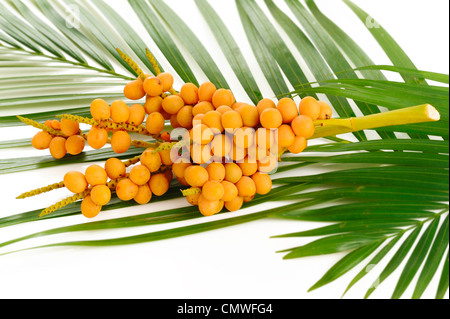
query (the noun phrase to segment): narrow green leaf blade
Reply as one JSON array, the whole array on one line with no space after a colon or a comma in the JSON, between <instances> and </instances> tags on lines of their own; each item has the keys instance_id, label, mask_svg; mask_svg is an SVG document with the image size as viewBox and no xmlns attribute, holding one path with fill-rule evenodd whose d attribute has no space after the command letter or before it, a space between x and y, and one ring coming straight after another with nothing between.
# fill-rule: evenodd
<instances>
[{"instance_id":1,"label":"narrow green leaf blade","mask_svg":"<svg viewBox=\"0 0 450 319\"><path fill-rule=\"evenodd\" d=\"M373 65L367 65L363 67L359 67L355 69L359 71L364 70L382 70L411 75L411 76L419 78L422 77L426 79L446 84L449 84L449 75L447 74L426 71L396 66L386 65L374 65L371 63Z\"/></svg>"},{"instance_id":2,"label":"narrow green leaf blade","mask_svg":"<svg viewBox=\"0 0 450 319\"><path fill-rule=\"evenodd\" d=\"M308 79L293 55L272 24L268 23L269 20L257 3L251 0L242 0L236 2L238 8L248 16L249 20L254 26L257 31L260 35L267 48L275 59L292 86L297 87L310 87Z\"/></svg>"},{"instance_id":3,"label":"narrow green leaf blade","mask_svg":"<svg viewBox=\"0 0 450 319\"><path fill-rule=\"evenodd\" d=\"M449 216L447 216L442 224L438 233L430 250L421 273L418 279L412 298L415 299L419 299L429 284L435 274L437 269L448 246L449 240Z\"/></svg>"},{"instance_id":4,"label":"narrow green leaf blade","mask_svg":"<svg viewBox=\"0 0 450 319\"><path fill-rule=\"evenodd\" d=\"M81 32L78 28L68 27L67 22L64 18L50 2L46 1L40 1L34 0L33 2L44 15L52 22L55 27L71 41L81 50L86 53L89 57L99 64L105 69L111 71L115 71L109 60L103 56L96 44L91 41L86 35Z\"/></svg>"},{"instance_id":5,"label":"narrow green leaf blade","mask_svg":"<svg viewBox=\"0 0 450 319\"><path fill-rule=\"evenodd\" d=\"M435 218L427 228L422 235L403 270L392 296L393 299L397 299L401 297L407 288L423 262L429 250L433 240L437 228L439 223L439 218Z\"/></svg>"},{"instance_id":6,"label":"narrow green leaf blade","mask_svg":"<svg viewBox=\"0 0 450 319\"><path fill-rule=\"evenodd\" d=\"M345 154L326 157L320 156L294 156L284 157L283 161L289 162L294 161L321 163L362 163L385 164L394 164L406 166L444 168L448 168L448 162L449 158L448 155L443 155L428 153L396 152L365 152L361 153Z\"/></svg>"},{"instance_id":7,"label":"narrow green leaf blade","mask_svg":"<svg viewBox=\"0 0 450 319\"><path fill-rule=\"evenodd\" d=\"M311 291L319 288L334 281L355 267L359 264L374 252L384 241L384 238L373 242L365 246L360 247L349 253L329 269L322 278L313 285L308 291Z\"/></svg>"},{"instance_id":8,"label":"narrow green leaf blade","mask_svg":"<svg viewBox=\"0 0 450 319\"><path fill-rule=\"evenodd\" d=\"M386 254L390 252L403 235L403 233L399 233L399 234L389 241L389 243L384 246L366 265L352 280L347 287L343 294L344 295L348 292L350 288L354 286L357 282L369 273L386 255Z\"/></svg>"},{"instance_id":9,"label":"narrow green leaf blade","mask_svg":"<svg viewBox=\"0 0 450 319\"><path fill-rule=\"evenodd\" d=\"M419 225L419 227L415 228L405 240L399 248L388 264L383 270L379 276L366 292L365 297L367 299L384 280L385 280L397 269L408 253L416 240L422 228L422 225Z\"/></svg>"},{"instance_id":10,"label":"narrow green leaf blade","mask_svg":"<svg viewBox=\"0 0 450 319\"><path fill-rule=\"evenodd\" d=\"M403 50L386 30L376 22L374 21L372 16L371 16L349 0L343 0L350 8L359 18L363 24L365 24L367 28L383 49L390 59L394 65L408 68L412 69L416 69L416 67L407 54ZM411 77L407 75L402 75L406 82L413 83L424 83L424 79L420 78ZM372 27L368 27L367 21L371 21L371 25L376 24L376 28Z\"/></svg>"},{"instance_id":11,"label":"narrow green leaf blade","mask_svg":"<svg viewBox=\"0 0 450 319\"><path fill-rule=\"evenodd\" d=\"M79 9L80 13L80 28L82 28L83 32L89 34L101 43L101 48L107 52L119 63L132 75L137 76L137 73L122 59L117 51L118 44L117 39L111 27L103 23L98 22L99 18L95 13L90 10L85 6L81 5L77 2L73 0L64 0L65 3L70 5L75 6Z\"/></svg>"},{"instance_id":12,"label":"narrow green leaf blade","mask_svg":"<svg viewBox=\"0 0 450 319\"><path fill-rule=\"evenodd\" d=\"M19 13L41 34L54 44L70 56L81 63L86 63L86 61L76 46L67 39L50 27L45 23L25 5L21 1L13 0L11 1Z\"/></svg>"},{"instance_id":13,"label":"narrow green leaf blade","mask_svg":"<svg viewBox=\"0 0 450 319\"><path fill-rule=\"evenodd\" d=\"M193 72L172 38L172 37L162 23L156 14L146 1L136 0L127 0L151 37L181 79L185 82L190 82L198 85L198 82Z\"/></svg>"},{"instance_id":14,"label":"narrow green leaf blade","mask_svg":"<svg viewBox=\"0 0 450 319\"><path fill-rule=\"evenodd\" d=\"M400 139L396 140L373 140L354 143L343 142L335 143L321 144L307 147L304 152L340 152L363 151L361 150L372 151L388 150L397 151L415 151L419 152L448 154L449 148L449 142L447 141L432 140L412 139Z\"/></svg>"},{"instance_id":15,"label":"narrow green leaf blade","mask_svg":"<svg viewBox=\"0 0 450 319\"><path fill-rule=\"evenodd\" d=\"M329 79L334 79L333 71L332 71L319 51L303 32L291 19L270 0L266 0L265 2L277 22L281 25L305 60L309 68L317 81ZM338 114L344 117L353 116L354 112L348 101L344 98L332 95L327 95L328 100L335 109ZM361 140L365 140L365 135L361 131L354 134ZM337 47L333 55L332 63L339 58L340 53L337 52ZM341 57L345 62L345 57ZM376 111L379 112L378 108Z\"/></svg>"},{"instance_id":16,"label":"narrow green leaf blade","mask_svg":"<svg viewBox=\"0 0 450 319\"><path fill-rule=\"evenodd\" d=\"M386 80L385 76L379 70L373 69L365 69L362 67L374 65L374 63L364 50L345 32L336 24L319 10L314 0L306 0L306 3L311 13L316 19L316 20L330 36L352 63L354 65L361 68L362 74L365 78L368 78L380 80Z\"/></svg>"},{"instance_id":17,"label":"narrow green leaf blade","mask_svg":"<svg viewBox=\"0 0 450 319\"><path fill-rule=\"evenodd\" d=\"M395 228L414 225L418 223L418 220L406 219L395 219L391 219L381 220L360 220L346 221L332 225L326 226L304 231L275 236L272 238L297 237L320 236L332 235L340 233L361 233L377 231L381 231L390 229L395 233Z\"/></svg>"},{"instance_id":18,"label":"narrow green leaf blade","mask_svg":"<svg viewBox=\"0 0 450 319\"><path fill-rule=\"evenodd\" d=\"M447 251L447 255L445 258L444 265L440 279L438 287L436 294L436 299L443 299L445 294L449 288L449 254Z\"/></svg>"},{"instance_id":19,"label":"narrow green leaf blade","mask_svg":"<svg viewBox=\"0 0 450 319\"><path fill-rule=\"evenodd\" d=\"M206 0L195 0L197 6L208 24L223 52L240 82L247 94L255 105L262 99L262 95L247 63L232 35L217 13Z\"/></svg>"},{"instance_id":20,"label":"narrow green leaf blade","mask_svg":"<svg viewBox=\"0 0 450 319\"><path fill-rule=\"evenodd\" d=\"M37 30L23 20L18 17L14 14L6 7L0 4L0 16L9 24L8 33L9 35L14 37L14 35L22 39L22 43L27 46L33 48L35 44L46 50L56 57L60 58L64 57L62 53L58 50L57 50L52 42Z\"/></svg>"},{"instance_id":21,"label":"narrow green leaf blade","mask_svg":"<svg viewBox=\"0 0 450 319\"><path fill-rule=\"evenodd\" d=\"M386 230L382 231L378 231L363 233L353 233L333 235L319 239L302 246L288 249L280 252L290 251L284 257L284 259L288 259L330 254L356 249L382 239L387 235L393 232L392 230Z\"/></svg>"},{"instance_id":22,"label":"narrow green leaf blade","mask_svg":"<svg viewBox=\"0 0 450 319\"><path fill-rule=\"evenodd\" d=\"M257 61L266 79L275 95L280 96L285 95L289 90L284 80L281 72L275 59L264 43L260 35L240 4L240 2L236 2L239 15L251 47L252 47Z\"/></svg>"},{"instance_id":23,"label":"narrow green leaf blade","mask_svg":"<svg viewBox=\"0 0 450 319\"><path fill-rule=\"evenodd\" d=\"M115 28L122 37L122 38L130 47L133 51L139 58L141 63L142 63L155 75L157 74L152 65L146 56L145 51L146 46L144 42L141 38L131 26L123 19L121 15L117 13L114 9L109 6L105 1L101 0L94 3L102 12L105 17L113 24ZM156 62L163 73L164 70L160 63L157 60ZM136 60L136 62L140 65Z\"/></svg>"},{"instance_id":24,"label":"narrow green leaf blade","mask_svg":"<svg viewBox=\"0 0 450 319\"><path fill-rule=\"evenodd\" d=\"M229 89L229 86L220 70L204 46L193 32L177 14L166 4L162 1L158 0L149 0L153 7L158 13L161 18L165 21L167 26L171 28L178 39L184 44L205 74L210 81L215 84L216 87Z\"/></svg>"},{"instance_id":25,"label":"narrow green leaf blade","mask_svg":"<svg viewBox=\"0 0 450 319\"><path fill-rule=\"evenodd\" d=\"M359 221L364 221L368 223L404 219L428 218L434 216L434 213L428 210L442 210L446 208L446 204L427 201L421 201L411 198L409 201L401 200L377 201L376 198L369 202L369 199L359 202L355 202L342 204L338 203L325 207L299 211L292 211L281 214L277 214L277 217L298 220L321 222L336 222Z\"/></svg>"}]
</instances>

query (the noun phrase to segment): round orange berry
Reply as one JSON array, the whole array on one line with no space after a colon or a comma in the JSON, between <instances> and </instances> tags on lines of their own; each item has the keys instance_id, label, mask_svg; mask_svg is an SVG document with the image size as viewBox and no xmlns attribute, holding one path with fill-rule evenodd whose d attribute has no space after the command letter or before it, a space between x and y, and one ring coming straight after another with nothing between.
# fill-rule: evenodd
<instances>
[{"instance_id":1,"label":"round orange berry","mask_svg":"<svg viewBox=\"0 0 450 319\"><path fill-rule=\"evenodd\" d=\"M49 149L50 153L55 159L59 159L63 158L66 154L67 151L65 147L66 139L62 137L57 136L53 138L52 139L49 144Z\"/></svg>"},{"instance_id":2,"label":"round orange berry","mask_svg":"<svg viewBox=\"0 0 450 319\"><path fill-rule=\"evenodd\" d=\"M156 134L154 135L161 133L164 128L165 124L165 121L161 113L157 112L154 112L149 114L146 120L146 127L147 131L151 134Z\"/></svg>"},{"instance_id":3,"label":"round orange berry","mask_svg":"<svg viewBox=\"0 0 450 319\"><path fill-rule=\"evenodd\" d=\"M129 117L127 123L132 124L130 125L138 126L143 123L146 114L145 109L141 104L134 104L129 107Z\"/></svg>"},{"instance_id":4,"label":"round orange berry","mask_svg":"<svg viewBox=\"0 0 450 319\"><path fill-rule=\"evenodd\" d=\"M83 150L85 146L85 139L80 135L73 135L68 138L67 139L65 143L65 147L68 153L72 155L76 155L80 154Z\"/></svg>"},{"instance_id":5,"label":"round orange berry","mask_svg":"<svg viewBox=\"0 0 450 319\"><path fill-rule=\"evenodd\" d=\"M87 141L90 146L95 149L99 149L103 147L106 143L108 139L108 134L106 130L105 129L93 126L88 133L87 137Z\"/></svg>"},{"instance_id":6,"label":"round orange berry","mask_svg":"<svg viewBox=\"0 0 450 319\"><path fill-rule=\"evenodd\" d=\"M196 85L192 83L187 83L183 84L180 90L180 96L184 101L185 104L193 105L197 104L198 100L199 100L198 95L198 89Z\"/></svg>"},{"instance_id":7,"label":"round orange berry","mask_svg":"<svg viewBox=\"0 0 450 319\"><path fill-rule=\"evenodd\" d=\"M53 137L48 132L44 131L38 131L40 132L36 133L32 139L31 143L33 147L39 150L47 149L48 148Z\"/></svg>"},{"instance_id":8,"label":"round orange berry","mask_svg":"<svg viewBox=\"0 0 450 319\"><path fill-rule=\"evenodd\" d=\"M173 76L170 73L164 72L157 74L157 78L161 81L162 87L162 91L165 92L169 91L172 86L173 86L174 80Z\"/></svg>"},{"instance_id":9,"label":"round orange berry","mask_svg":"<svg viewBox=\"0 0 450 319\"><path fill-rule=\"evenodd\" d=\"M305 115L309 117L313 120L315 120L319 117L320 113L320 105L317 100L313 97L308 96L302 99L299 104L299 111L300 115Z\"/></svg>"},{"instance_id":10,"label":"round orange berry","mask_svg":"<svg viewBox=\"0 0 450 319\"><path fill-rule=\"evenodd\" d=\"M267 108L261 113L260 118L260 122L263 127L269 129L275 129L279 127L282 124L283 120L282 116L279 110L278 110L274 108Z\"/></svg>"},{"instance_id":11,"label":"round orange berry","mask_svg":"<svg viewBox=\"0 0 450 319\"><path fill-rule=\"evenodd\" d=\"M144 97L146 93L143 87L143 80L139 77L138 76L137 80L133 81L130 82L125 85L123 93L124 93L125 97L131 100L138 100Z\"/></svg>"},{"instance_id":12,"label":"round orange berry","mask_svg":"<svg viewBox=\"0 0 450 319\"><path fill-rule=\"evenodd\" d=\"M290 98L283 98L278 102L277 107L278 111L279 110L281 114L283 119L283 123L290 123L297 115L298 117L298 112L296 103Z\"/></svg>"},{"instance_id":13,"label":"round orange berry","mask_svg":"<svg viewBox=\"0 0 450 319\"><path fill-rule=\"evenodd\" d=\"M101 99L96 99L91 102L90 108L90 112L93 118L94 119L98 121L103 120L108 120L110 117L110 107L108 103L105 100Z\"/></svg>"},{"instance_id":14,"label":"round orange berry","mask_svg":"<svg viewBox=\"0 0 450 319\"><path fill-rule=\"evenodd\" d=\"M61 132L67 136L71 136L79 133L79 124L77 121L73 121L68 119L62 119L61 122Z\"/></svg>"},{"instance_id":15,"label":"round orange berry","mask_svg":"<svg viewBox=\"0 0 450 319\"><path fill-rule=\"evenodd\" d=\"M307 138L308 138L312 137L315 131L315 128L313 120L309 116L303 115L299 115L292 121L291 126L295 134L295 135L300 136Z\"/></svg>"},{"instance_id":16,"label":"round orange berry","mask_svg":"<svg viewBox=\"0 0 450 319\"><path fill-rule=\"evenodd\" d=\"M210 82L205 82L201 84L198 90L198 93L199 101L205 101L212 102L212 98L215 92L216 92L216 88L214 84Z\"/></svg>"},{"instance_id":17,"label":"round orange berry","mask_svg":"<svg viewBox=\"0 0 450 319\"><path fill-rule=\"evenodd\" d=\"M112 102L110 109L111 115L111 119L116 123L125 123L127 122L129 118L130 112L128 105L123 101L119 100Z\"/></svg>"},{"instance_id":18,"label":"round orange berry","mask_svg":"<svg viewBox=\"0 0 450 319\"><path fill-rule=\"evenodd\" d=\"M111 146L114 152L117 153L123 153L127 151L131 145L131 138L127 131L117 131L113 133L111 140Z\"/></svg>"},{"instance_id":19,"label":"round orange berry","mask_svg":"<svg viewBox=\"0 0 450 319\"><path fill-rule=\"evenodd\" d=\"M158 96L162 94L163 92L163 87L162 83L160 79L156 77L149 77L144 80L143 84L143 88L145 92L146 92L148 96Z\"/></svg>"},{"instance_id":20,"label":"round orange berry","mask_svg":"<svg viewBox=\"0 0 450 319\"><path fill-rule=\"evenodd\" d=\"M163 99L162 103L162 107L167 113L172 114L176 114L184 105L184 101L180 96L176 95L170 95Z\"/></svg>"},{"instance_id":21,"label":"round orange berry","mask_svg":"<svg viewBox=\"0 0 450 319\"><path fill-rule=\"evenodd\" d=\"M229 90L221 88L215 91L212 97L212 103L215 108L217 108L220 106L224 105L231 106L233 103L234 99L233 94Z\"/></svg>"}]
</instances>

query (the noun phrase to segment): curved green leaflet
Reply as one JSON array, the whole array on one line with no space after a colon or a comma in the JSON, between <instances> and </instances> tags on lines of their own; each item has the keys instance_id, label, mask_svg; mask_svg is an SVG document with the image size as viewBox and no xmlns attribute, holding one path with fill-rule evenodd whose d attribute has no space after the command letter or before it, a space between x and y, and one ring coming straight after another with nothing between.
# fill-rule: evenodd
<instances>
[{"instance_id":1,"label":"curved green leaflet","mask_svg":"<svg viewBox=\"0 0 450 319\"><path fill-rule=\"evenodd\" d=\"M351 71L350 72L351 66L344 55L340 52L339 48L335 45L333 40L327 32L321 28L320 24L316 21L314 16L298 1L292 0L286 0L287 3L297 19L305 29L317 49L338 78L358 78L355 72ZM364 115L381 112L377 106L355 100L355 102ZM354 112L350 106L346 105L339 114L342 117L350 117L354 116ZM393 137L389 134L383 134L383 138ZM265 1L269 4L269 0Z\"/></svg>"},{"instance_id":2,"label":"curved green leaflet","mask_svg":"<svg viewBox=\"0 0 450 319\"><path fill-rule=\"evenodd\" d=\"M449 287L449 254L447 251L447 255L444 259L444 266L442 270L441 276L436 294L436 299L443 299L445 294L447 291Z\"/></svg>"},{"instance_id":3,"label":"curved green leaflet","mask_svg":"<svg viewBox=\"0 0 450 319\"><path fill-rule=\"evenodd\" d=\"M445 220L440 227L439 231L436 236L429 252L421 273L419 277L412 297L415 299L419 299L429 284L434 275L445 252L448 247L449 237L449 217L448 214Z\"/></svg>"},{"instance_id":4,"label":"curved green leaflet","mask_svg":"<svg viewBox=\"0 0 450 319\"><path fill-rule=\"evenodd\" d=\"M423 262L431 244L440 220L439 218L435 218L428 226L425 231L421 236L407 263L406 264L393 293L392 299L397 299L401 297L405 291L412 280L414 276Z\"/></svg>"},{"instance_id":5,"label":"curved green leaflet","mask_svg":"<svg viewBox=\"0 0 450 319\"><path fill-rule=\"evenodd\" d=\"M271 1L265 1L273 16L284 29L287 34L288 34L300 53L308 64L309 68L313 74L317 81L329 79L334 79L333 72L328 65L326 60L322 57L320 53L302 30L296 26L294 22L285 14ZM347 117L355 115L348 101L344 98L333 95L326 95L329 101L339 115ZM364 132L356 132L355 135L360 140L366 140Z\"/></svg>"},{"instance_id":6,"label":"curved green leaflet","mask_svg":"<svg viewBox=\"0 0 450 319\"><path fill-rule=\"evenodd\" d=\"M12 4L17 8L17 10L31 25L36 26L40 33L41 34L71 57L81 63L87 63L87 62L77 47L66 38L62 36L53 29L51 28L38 17L25 5L21 1L11 0Z\"/></svg>"},{"instance_id":7,"label":"curved green leaflet","mask_svg":"<svg viewBox=\"0 0 450 319\"><path fill-rule=\"evenodd\" d=\"M241 21L249 42L254 51L255 57L263 73L273 92L277 96L284 96L289 90L276 61L269 50L264 43L260 35L242 7L239 2L236 2L238 11Z\"/></svg>"},{"instance_id":8,"label":"curved green leaflet","mask_svg":"<svg viewBox=\"0 0 450 319\"><path fill-rule=\"evenodd\" d=\"M247 94L255 105L262 99L262 95L254 78L251 71L246 62L237 44L221 19L211 6L210 6L206 0L197 0L195 1L203 16L209 25L210 29L214 34L218 43L221 47L223 52L226 57Z\"/></svg>"},{"instance_id":9,"label":"curved green leaflet","mask_svg":"<svg viewBox=\"0 0 450 319\"><path fill-rule=\"evenodd\" d=\"M128 0L129 4L137 15L149 34L162 52L171 65L183 81L193 83L198 85L196 78L188 64L167 30L163 25L156 13L153 10L146 1L132 0Z\"/></svg>"},{"instance_id":10,"label":"curved green leaflet","mask_svg":"<svg viewBox=\"0 0 450 319\"><path fill-rule=\"evenodd\" d=\"M416 77L422 77L426 79L446 84L449 84L449 75L440 73L426 71L395 66L385 65L375 65L367 65L363 67L359 67L354 70L382 70L389 71L397 73L407 74Z\"/></svg>"},{"instance_id":11,"label":"curved green leaflet","mask_svg":"<svg viewBox=\"0 0 450 319\"><path fill-rule=\"evenodd\" d=\"M204 46L195 35L192 31L174 11L165 3L159 0L149 0L153 7L158 13L162 20L166 21L166 25L173 29L175 36L184 44L205 74L212 83L217 87L230 89L226 81L220 70Z\"/></svg>"},{"instance_id":12,"label":"curved green leaflet","mask_svg":"<svg viewBox=\"0 0 450 319\"><path fill-rule=\"evenodd\" d=\"M377 22L373 21L373 17L371 16L349 0L343 0L358 17L368 30L373 36L384 50L392 62L395 66L404 67L414 69L416 69L416 67L409 57L396 42L388 32L381 26ZM402 75L406 82L411 83L421 83L426 84L423 78L417 78L406 75ZM377 23L377 28L369 27L367 23L368 19L373 23Z\"/></svg>"},{"instance_id":13,"label":"curved green leaflet","mask_svg":"<svg viewBox=\"0 0 450 319\"><path fill-rule=\"evenodd\" d=\"M106 17L107 15L109 22L113 24L118 32L122 35L122 37L127 43L134 53L139 57L140 61L134 61L140 66L142 62L155 76L156 72L152 65L148 59L145 52L145 44L131 26L114 10L104 1L97 1L95 4L102 12ZM155 59L160 69L162 73L164 70L160 63ZM120 47L118 42L116 47Z\"/></svg>"},{"instance_id":14,"label":"curved green leaflet","mask_svg":"<svg viewBox=\"0 0 450 319\"><path fill-rule=\"evenodd\" d=\"M110 61L106 58L102 56L94 43L84 34L80 30L76 28L67 28L67 22L50 2L46 1L38 1L34 0L33 2L40 11L52 22L55 27L71 41L81 50L101 66L107 70L114 71L114 69Z\"/></svg>"},{"instance_id":15,"label":"curved green leaflet","mask_svg":"<svg viewBox=\"0 0 450 319\"><path fill-rule=\"evenodd\" d=\"M329 269L320 280L316 282L313 286L307 290L310 291L317 289L327 284L332 282L340 277L355 267L359 264L374 252L385 240L380 238L379 240L375 240L371 243L356 249L349 253Z\"/></svg>"},{"instance_id":16,"label":"curved green leaflet","mask_svg":"<svg viewBox=\"0 0 450 319\"><path fill-rule=\"evenodd\" d=\"M13 14L4 6L0 4L0 13L2 29L7 31L8 35L35 51L40 52L42 51L36 48L39 46L46 50L56 57L63 58L64 56L59 50L55 49L54 44L45 36L40 32L24 21Z\"/></svg>"},{"instance_id":17,"label":"curved green leaflet","mask_svg":"<svg viewBox=\"0 0 450 319\"><path fill-rule=\"evenodd\" d=\"M309 82L305 74L289 49L268 19L256 2L249 0L237 0L236 3L239 10L248 16L248 21L252 23L255 29L260 35L261 39L266 46L293 87L309 87L308 82Z\"/></svg>"},{"instance_id":18,"label":"curved green leaflet","mask_svg":"<svg viewBox=\"0 0 450 319\"><path fill-rule=\"evenodd\" d=\"M367 69L363 69L363 66L370 66L375 64L361 47L346 33L342 29L319 10L314 0L306 0L305 2L311 13L316 19L316 20L325 30L353 64L362 70L362 74L365 78L381 80L386 80L386 79L382 72L375 70Z\"/></svg>"}]
</instances>

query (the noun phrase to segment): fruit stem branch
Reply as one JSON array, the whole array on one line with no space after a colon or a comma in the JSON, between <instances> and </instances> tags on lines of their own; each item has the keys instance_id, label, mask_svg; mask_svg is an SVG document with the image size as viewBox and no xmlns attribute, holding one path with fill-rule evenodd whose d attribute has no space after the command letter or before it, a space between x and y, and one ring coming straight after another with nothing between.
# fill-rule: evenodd
<instances>
[{"instance_id":1,"label":"fruit stem branch","mask_svg":"<svg viewBox=\"0 0 450 319\"><path fill-rule=\"evenodd\" d=\"M143 125L137 126L125 123L115 123L108 121L97 121L91 118L83 117L75 115L69 114L62 114L55 116L58 118L67 119L75 121L93 126L99 126L105 128L109 128L115 130L122 129L127 131L149 136L153 137L154 139L162 142L161 135L150 134Z\"/></svg>"},{"instance_id":2,"label":"fruit stem branch","mask_svg":"<svg viewBox=\"0 0 450 319\"><path fill-rule=\"evenodd\" d=\"M138 75L143 81L146 77L144 73L133 59L124 53L118 48L116 48L117 51L120 56Z\"/></svg>"},{"instance_id":3,"label":"fruit stem branch","mask_svg":"<svg viewBox=\"0 0 450 319\"><path fill-rule=\"evenodd\" d=\"M43 193L48 192L55 189L63 188L64 187L64 183L62 180L61 182L55 183L36 189L26 192L25 192L15 198L18 199L23 199L29 197L35 196Z\"/></svg>"},{"instance_id":4,"label":"fruit stem branch","mask_svg":"<svg viewBox=\"0 0 450 319\"><path fill-rule=\"evenodd\" d=\"M18 119L25 124L32 126L41 130L45 131L54 136L57 136L68 137L60 131L54 129L46 125L27 118L21 116L17 116Z\"/></svg>"},{"instance_id":5,"label":"fruit stem branch","mask_svg":"<svg viewBox=\"0 0 450 319\"><path fill-rule=\"evenodd\" d=\"M315 121L316 129L315 133L310 139L331 136L358 131L390 126L420 123L438 121L440 118L440 114L434 107L429 104L424 104L417 106L409 107L391 111L373 114L361 117L354 117L346 119L332 119Z\"/></svg>"},{"instance_id":6,"label":"fruit stem branch","mask_svg":"<svg viewBox=\"0 0 450 319\"><path fill-rule=\"evenodd\" d=\"M90 188L84 191L85 192L75 194L60 201L44 209L38 216L38 217L42 217L47 215L55 211L72 203L78 200L82 199L89 194L90 190Z\"/></svg>"}]
</instances>

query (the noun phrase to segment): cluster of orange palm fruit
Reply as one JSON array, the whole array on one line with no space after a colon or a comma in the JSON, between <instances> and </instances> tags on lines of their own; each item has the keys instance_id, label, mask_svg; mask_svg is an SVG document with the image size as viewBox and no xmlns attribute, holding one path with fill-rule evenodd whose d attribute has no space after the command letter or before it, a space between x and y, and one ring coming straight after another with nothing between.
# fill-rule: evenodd
<instances>
[{"instance_id":1,"label":"cluster of orange palm fruit","mask_svg":"<svg viewBox=\"0 0 450 319\"><path fill-rule=\"evenodd\" d=\"M237 101L230 90L216 87L212 82L204 82L198 87L192 83L183 84L178 93L173 89L174 77L168 73L161 73L156 76L141 76L124 86L124 96L131 101L145 98L145 103L128 106L124 101L115 101L110 105L102 99L96 99L91 103L90 112L95 123L86 136L81 133L78 122L70 120L48 121L48 125L62 133L57 137L46 131L38 132L31 142L38 149L50 148L51 156L61 158L67 153L77 155L83 150L86 141L93 149L99 149L109 142L114 153L122 153L129 149L132 142L126 126L120 128L120 124L126 124L141 128L148 135L156 136L159 142L143 151L138 161L127 168L124 163L116 158L109 159L103 167L96 165L84 174L77 172L68 172L64 178L65 186L74 193L87 192L80 209L86 217L95 217L111 197L111 189L122 201L134 200L140 204L148 203L153 195L160 196L167 192L174 176L181 185L189 187L182 192L189 203L197 206L203 215L210 216L222 211L224 206L229 211L235 211L257 194L267 194L273 185L269 173L275 172L280 155L286 152L298 154L307 147L307 139L313 136L315 128L314 121L329 119L333 112L328 104L311 97L304 97L298 105L292 98L282 98L276 103L271 99L262 99L256 106ZM104 126L108 122L119 124L119 128L113 130ZM171 123L169 129L165 131L166 121ZM92 177L94 173L101 177L96 179Z\"/></svg>"}]
</instances>

